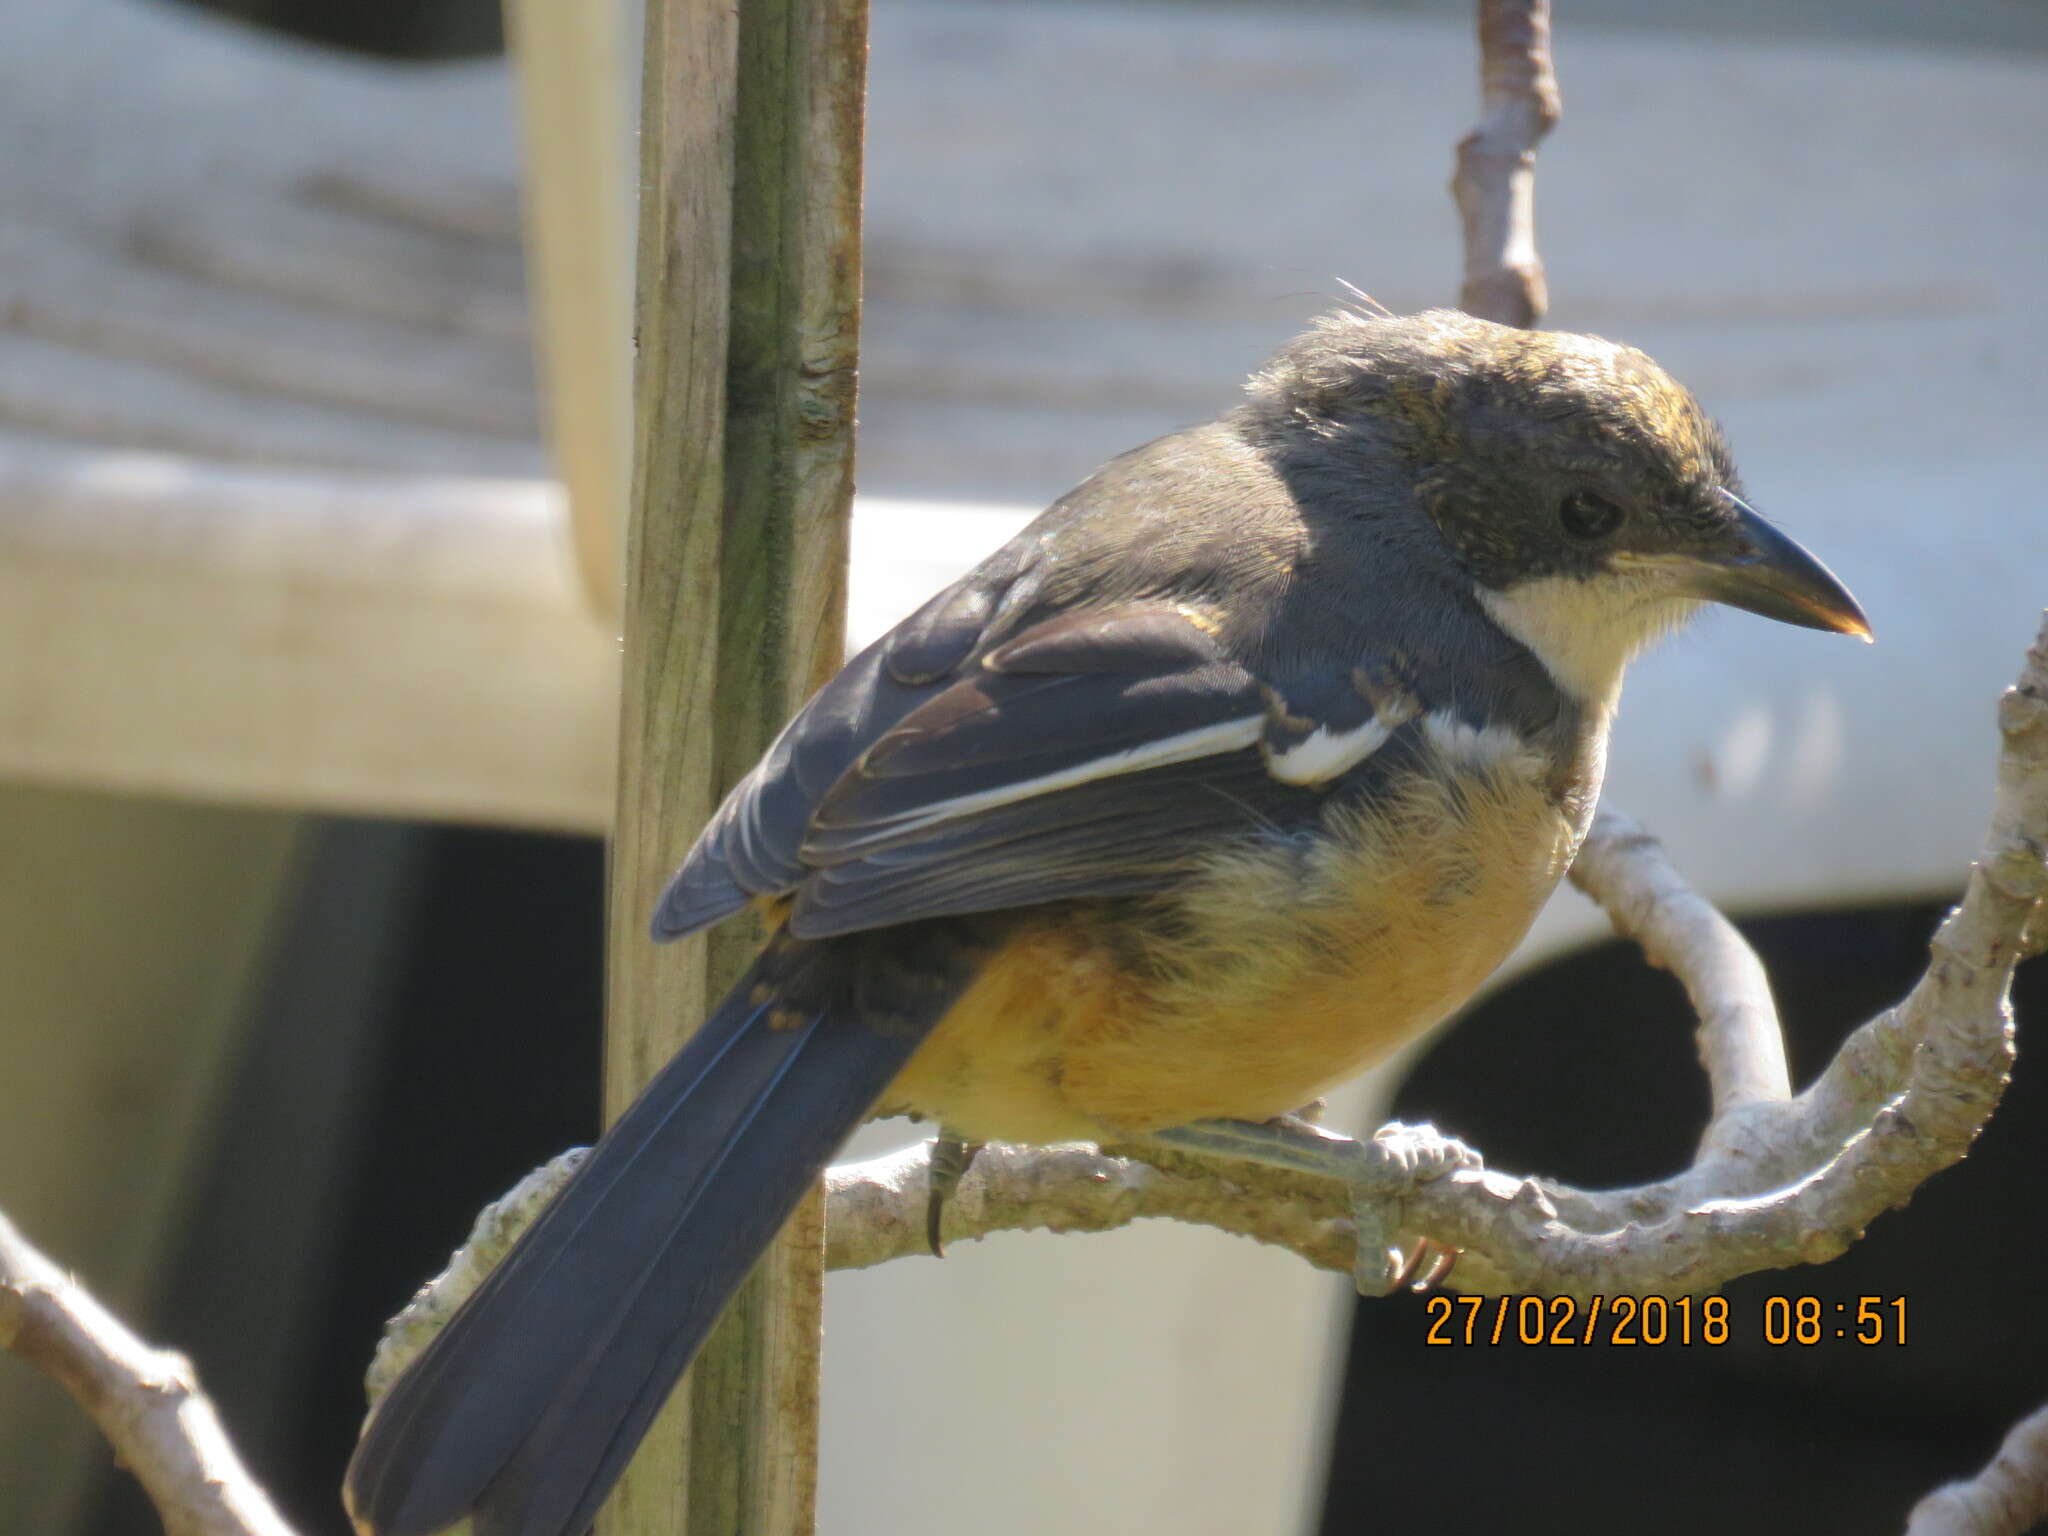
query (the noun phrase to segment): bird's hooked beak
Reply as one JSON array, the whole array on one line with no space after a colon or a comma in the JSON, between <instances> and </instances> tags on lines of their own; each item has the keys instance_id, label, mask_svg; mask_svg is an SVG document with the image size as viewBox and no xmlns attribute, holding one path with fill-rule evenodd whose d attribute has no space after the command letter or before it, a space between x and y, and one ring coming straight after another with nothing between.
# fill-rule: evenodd
<instances>
[{"instance_id":1,"label":"bird's hooked beak","mask_svg":"<svg viewBox=\"0 0 2048 1536\"><path fill-rule=\"evenodd\" d=\"M1794 625L1871 639L1870 626L1858 603L1836 576L1811 553L1769 523L1733 493L1720 491L1736 512L1734 548L1725 553L1693 555L1617 556L1617 563L1653 565L1675 580L1685 595L1729 605Z\"/></svg>"}]
</instances>

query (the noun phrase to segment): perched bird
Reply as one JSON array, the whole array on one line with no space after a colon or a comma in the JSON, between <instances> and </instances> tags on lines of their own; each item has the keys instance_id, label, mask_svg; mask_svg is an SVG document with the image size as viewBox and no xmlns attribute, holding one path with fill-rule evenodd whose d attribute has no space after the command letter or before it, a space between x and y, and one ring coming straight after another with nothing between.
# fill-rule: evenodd
<instances>
[{"instance_id":1,"label":"perched bird","mask_svg":"<svg viewBox=\"0 0 2048 1536\"><path fill-rule=\"evenodd\" d=\"M423 1536L469 1514L479 1536L579 1536L739 1280L848 1133L869 1113L915 1112L965 1140L1175 1139L1301 1165L1320 1154L1278 1118L1445 1018L1509 954L1572 859L1592 815L1624 665L1707 601L1868 638L1858 605L1821 564L1747 507L1721 436L1693 398L1639 351L1578 335L1522 331L1439 310L1404 319L1337 313L1283 348L1229 414L1118 457L857 658L806 705L706 827L659 903L653 934L673 939L760 903L776 930L758 960L374 1413L348 1474L347 1503L364 1536Z\"/></svg>"}]
</instances>

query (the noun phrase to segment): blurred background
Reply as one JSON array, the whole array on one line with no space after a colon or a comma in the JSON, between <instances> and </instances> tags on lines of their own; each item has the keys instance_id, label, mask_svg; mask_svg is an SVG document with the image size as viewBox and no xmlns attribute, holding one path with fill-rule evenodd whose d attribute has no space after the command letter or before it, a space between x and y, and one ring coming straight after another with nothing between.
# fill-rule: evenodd
<instances>
[{"instance_id":1,"label":"blurred background","mask_svg":"<svg viewBox=\"0 0 2048 1536\"><path fill-rule=\"evenodd\" d=\"M636 20L622 8L563 0L46 0L0 7L0 873L0 1208L149 1336L190 1352L254 1466L308 1536L345 1530L335 1496L377 1327L445 1257L481 1203L597 1124L603 824L610 811L615 627L587 598L570 513L622 485ZM2024 0L1865 4L1583 0L1556 22L1566 117L1540 158L1537 208L1557 324L1644 345L1722 415L1755 498L1846 577L1877 624L1874 650L1721 615L1633 674L1608 793L1667 837L1682 868L1742 917L1777 979L1801 1076L1907 982L1980 834L1994 746L1991 713L2048 596L2048 514L2039 480L2048 11ZM1896 1530L1917 1494L1988 1457L2006 1423L2048 1393L2040 1193L2048 1108L2026 1025L2048 1016L2042 968L2021 975L2021 1066L1981 1147L1839 1262L1735 1286L1736 1341L1721 1350L1428 1350L1420 1302L1353 1303L1338 1280L1209 1231L1151 1228L1086 1239L1010 1237L831 1281L821 1528L828 1533L1380 1530ZM874 0L862 426L852 632L867 639L1111 453L1219 410L1265 353L1353 282L1399 311L1455 296L1450 149L1477 113L1470 5L1204 0ZM1488 997L1423 1053L1335 1106L1342 1122L1430 1117L1509 1167L1603 1186L1683 1165L1705 1109L1682 998L1567 894ZM0 1531L129 1536L155 1521L68 1401L0 1358ZM1908 1297L1906 1346L1765 1347L1763 1297Z\"/></svg>"}]
</instances>

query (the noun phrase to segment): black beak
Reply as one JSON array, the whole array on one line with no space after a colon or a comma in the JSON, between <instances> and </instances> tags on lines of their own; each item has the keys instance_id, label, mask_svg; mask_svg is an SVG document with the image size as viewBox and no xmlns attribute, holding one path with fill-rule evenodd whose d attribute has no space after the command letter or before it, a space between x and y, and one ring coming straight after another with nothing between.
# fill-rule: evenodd
<instances>
[{"instance_id":1,"label":"black beak","mask_svg":"<svg viewBox=\"0 0 2048 1536\"><path fill-rule=\"evenodd\" d=\"M1854 597L1820 561L1730 492L1721 491L1736 510L1740 549L1728 555L1700 559L1690 563L1688 585L1694 595L1799 626L1856 636L1868 641L1872 638L1868 621Z\"/></svg>"}]
</instances>

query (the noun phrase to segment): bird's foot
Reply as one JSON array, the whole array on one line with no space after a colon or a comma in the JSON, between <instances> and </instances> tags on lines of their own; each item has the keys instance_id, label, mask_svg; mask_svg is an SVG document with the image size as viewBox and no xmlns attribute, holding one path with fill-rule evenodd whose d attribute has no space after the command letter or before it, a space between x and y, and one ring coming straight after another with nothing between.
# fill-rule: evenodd
<instances>
[{"instance_id":1,"label":"bird's foot","mask_svg":"<svg viewBox=\"0 0 2048 1536\"><path fill-rule=\"evenodd\" d=\"M1422 1291L1442 1282L1455 1262L1458 1252L1419 1238L1405 1252L1395 1245L1401 1198L1418 1185L1454 1172L1477 1170L1484 1165L1477 1151L1427 1125L1387 1124L1366 1141L1335 1135L1291 1115L1264 1122L1214 1120L1153 1132L1152 1139L1175 1150L1215 1157L1238 1158L1285 1170L1335 1179L1348 1190L1357 1237L1353 1275L1361 1295L1385 1295L1407 1285Z\"/></svg>"},{"instance_id":2,"label":"bird's foot","mask_svg":"<svg viewBox=\"0 0 2048 1536\"><path fill-rule=\"evenodd\" d=\"M942 1228L945 1206L983 1146L982 1142L965 1140L953 1132L942 1127L932 1144L929 1160L926 1230L929 1249L935 1257L944 1257Z\"/></svg>"}]
</instances>

